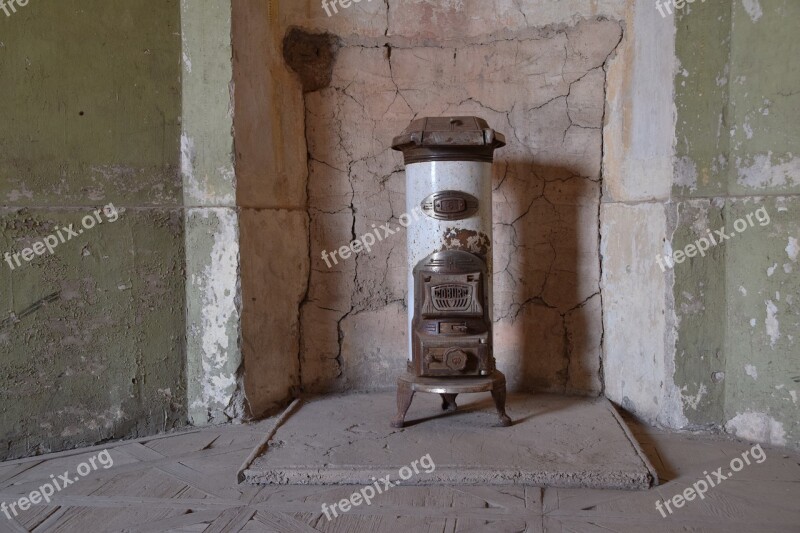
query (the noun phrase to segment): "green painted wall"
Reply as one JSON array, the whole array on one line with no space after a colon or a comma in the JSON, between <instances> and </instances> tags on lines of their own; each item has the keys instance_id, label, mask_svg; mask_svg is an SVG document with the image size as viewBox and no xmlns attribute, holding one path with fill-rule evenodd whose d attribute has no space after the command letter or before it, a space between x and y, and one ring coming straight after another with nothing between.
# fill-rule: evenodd
<instances>
[{"instance_id":1,"label":"green painted wall","mask_svg":"<svg viewBox=\"0 0 800 533\"><path fill-rule=\"evenodd\" d=\"M727 179L729 152L729 106L728 83L730 64L730 32L731 2L725 1L694 5L679 13L676 19L677 29L675 47L679 63L675 89L678 114L676 129L676 155L678 159L675 180L676 187L675 194L696 197L710 196L727 193Z\"/></svg>"},{"instance_id":2,"label":"green painted wall","mask_svg":"<svg viewBox=\"0 0 800 533\"><path fill-rule=\"evenodd\" d=\"M182 111L181 158L185 213L184 221L186 237L186 285L188 408L189 420L194 426L221 423L244 415L245 398L241 392L242 364L240 341L239 237L238 212L236 205L236 174L234 170L232 39L232 12L230 0L215 0L211 2L181 1L183 107Z\"/></svg>"},{"instance_id":3,"label":"green painted wall","mask_svg":"<svg viewBox=\"0 0 800 533\"><path fill-rule=\"evenodd\" d=\"M677 159L674 190L673 249L680 250L709 231L723 228L736 234L706 255L675 266L674 298L678 321L675 382L682 390L685 415L692 426L722 426L741 437L800 447L800 422L797 415L800 390L800 290L797 242L800 236L800 144L797 125L800 118L800 43L795 36L800 7L796 0L736 0L732 2L695 3L677 16L676 53L680 62L676 80L677 128Z\"/></svg>"},{"instance_id":4,"label":"green painted wall","mask_svg":"<svg viewBox=\"0 0 800 533\"><path fill-rule=\"evenodd\" d=\"M0 262L0 459L95 443L107 439L151 434L186 423L185 359L184 224L180 167L181 59L180 14L178 0L125 0L35 0L8 17L0 13L0 206L0 254L18 252L71 223L80 229L83 217L110 202L119 212L116 222L102 215L103 222L14 270Z\"/></svg>"}]
</instances>

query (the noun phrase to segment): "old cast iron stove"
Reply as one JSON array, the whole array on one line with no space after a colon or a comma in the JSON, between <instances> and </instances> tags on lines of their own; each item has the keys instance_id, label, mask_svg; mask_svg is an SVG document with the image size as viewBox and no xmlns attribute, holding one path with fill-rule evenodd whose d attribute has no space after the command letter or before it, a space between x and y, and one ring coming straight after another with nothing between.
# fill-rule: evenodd
<instances>
[{"instance_id":1,"label":"old cast iron stove","mask_svg":"<svg viewBox=\"0 0 800 533\"><path fill-rule=\"evenodd\" d=\"M402 134L394 139L392 148L403 152L406 168L407 213L421 209L425 215L408 227L409 295L409 352L408 371L398 379L398 412L392 423L392 427L402 427L415 391L439 393L443 400L443 409L455 411L457 393L491 391L503 426L512 425L505 411L505 376L496 369L492 349L492 281L491 248L492 216L491 181L494 150L505 145L504 137L490 128L484 120L476 117L438 117L417 119Z\"/></svg>"}]
</instances>

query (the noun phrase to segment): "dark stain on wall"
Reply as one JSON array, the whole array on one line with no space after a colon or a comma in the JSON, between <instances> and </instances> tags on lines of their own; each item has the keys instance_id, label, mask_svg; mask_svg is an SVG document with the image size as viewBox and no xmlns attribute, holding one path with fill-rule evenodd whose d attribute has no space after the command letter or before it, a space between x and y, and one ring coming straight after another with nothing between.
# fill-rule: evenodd
<instances>
[{"instance_id":1,"label":"dark stain on wall","mask_svg":"<svg viewBox=\"0 0 800 533\"><path fill-rule=\"evenodd\" d=\"M311 92L328 87L331 82L333 67L340 44L340 39L331 33L317 34L310 33L298 28L292 28L286 34L283 44L283 54L286 62L300 77L304 92Z\"/></svg>"}]
</instances>

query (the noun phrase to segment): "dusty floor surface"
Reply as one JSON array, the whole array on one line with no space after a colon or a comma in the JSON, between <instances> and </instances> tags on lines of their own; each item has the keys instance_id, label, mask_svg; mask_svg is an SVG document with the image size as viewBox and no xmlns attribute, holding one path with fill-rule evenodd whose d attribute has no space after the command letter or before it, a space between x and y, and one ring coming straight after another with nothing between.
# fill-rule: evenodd
<instances>
[{"instance_id":1,"label":"dusty floor surface","mask_svg":"<svg viewBox=\"0 0 800 533\"><path fill-rule=\"evenodd\" d=\"M346 484L367 485L387 475L405 485L496 485L519 484L576 488L646 489L650 487L655 476L608 400L552 395L510 395L505 406L515 423L511 428L497 427L498 415L490 393L458 395L458 411L444 412L439 394L416 393L403 429L391 429L389 422L397 407L394 393L367 393L324 397L304 403L279 428L265 453L246 470L247 480L256 484ZM408 479L400 480L400 469L407 465L410 469L402 472ZM423 466L412 463L426 456Z\"/></svg>"},{"instance_id":2,"label":"dusty floor surface","mask_svg":"<svg viewBox=\"0 0 800 533\"><path fill-rule=\"evenodd\" d=\"M333 504L363 487L357 486L297 486L259 487L235 482L237 469L271 425L271 420L246 426L223 426L163 437L107 445L115 464L108 470L101 467L53 496L50 505L38 505L10 520L0 514L0 532L18 531L99 532L113 531L190 532L469 532L584 532L607 531L647 533L682 531L723 532L797 532L800 528L800 454L764 446L765 461L748 465L706 493L703 500L694 499L663 518L655 507L655 501L670 499L720 467L724 469L752 445L728 438L670 433L629 423L631 429L658 471L662 486L646 491L568 489L509 486L498 487L458 486L396 487L376 498L369 507L362 505L328 522L320 506ZM78 465L104 450L100 447L0 464L0 502L11 503L65 472L75 473Z\"/></svg>"}]
</instances>

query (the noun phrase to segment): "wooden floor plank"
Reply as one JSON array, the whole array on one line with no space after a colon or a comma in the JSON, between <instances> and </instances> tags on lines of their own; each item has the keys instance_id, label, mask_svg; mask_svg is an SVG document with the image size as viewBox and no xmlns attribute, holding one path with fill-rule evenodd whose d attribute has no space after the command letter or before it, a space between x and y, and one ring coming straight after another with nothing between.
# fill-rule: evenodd
<instances>
[{"instance_id":1,"label":"wooden floor plank","mask_svg":"<svg viewBox=\"0 0 800 533\"><path fill-rule=\"evenodd\" d=\"M146 461L148 467L157 467L173 464L177 461L193 459L204 459L211 465L220 457L231 455L235 456L234 462L239 461L251 450L257 436L251 435L249 441L242 442L230 448L212 448L195 452L191 452L178 457L163 457ZM140 471L144 466L141 459L137 459L125 452L125 447L131 444L140 444L128 441L123 444L110 450L114 461L114 466L109 469L100 469L92 473L92 477L102 480L112 479L120 474ZM20 493L28 492L37 488L40 483L49 481L50 475L56 472L63 473L61 457L56 457L54 463L49 462L43 463L39 466L25 471L23 475L25 483L20 485ZM81 455L91 456L94 454L84 454L74 451L68 457L77 464L82 461L75 461L74 456ZM235 481L235 472L232 477Z\"/></svg>"},{"instance_id":2,"label":"wooden floor plank","mask_svg":"<svg viewBox=\"0 0 800 533\"><path fill-rule=\"evenodd\" d=\"M98 507L90 505L71 505L69 510L55 524L51 531L90 531L98 524L102 524L105 531L112 531L125 528L132 524L162 520L185 513L186 506L178 508L140 505L124 507ZM78 497L95 502L98 498L118 493L123 486L126 493L137 497L157 497L166 501L183 502L186 496L197 496L197 491L161 472L153 470L146 470L136 479L118 479L103 485L92 495Z\"/></svg>"},{"instance_id":3,"label":"wooden floor plank","mask_svg":"<svg viewBox=\"0 0 800 533\"><path fill-rule=\"evenodd\" d=\"M214 479L201 472L192 469L186 466L178 460L171 462L167 462L154 467L163 472L168 474L211 497L217 497L221 496L214 490L217 485ZM144 445L136 443L125 448L126 452L131 454L141 460L142 462L157 461L165 458L166 456L159 452Z\"/></svg>"},{"instance_id":4,"label":"wooden floor plank","mask_svg":"<svg viewBox=\"0 0 800 533\"><path fill-rule=\"evenodd\" d=\"M243 507L238 509L229 509L225 511L205 529L203 533L235 533L241 531L252 518L257 510L247 507Z\"/></svg>"},{"instance_id":5,"label":"wooden floor plank","mask_svg":"<svg viewBox=\"0 0 800 533\"><path fill-rule=\"evenodd\" d=\"M34 461L18 464L11 464L9 468L4 469L0 474L0 489L6 487L13 482L16 477L25 472L39 465L44 461L40 460L38 461Z\"/></svg>"},{"instance_id":6,"label":"wooden floor plank","mask_svg":"<svg viewBox=\"0 0 800 533\"><path fill-rule=\"evenodd\" d=\"M209 510L205 511L179 514L165 519L153 521L120 529L115 533L160 533L190 526L202 525L201 531L205 529L208 525L219 517L223 510Z\"/></svg>"},{"instance_id":7,"label":"wooden floor plank","mask_svg":"<svg viewBox=\"0 0 800 533\"><path fill-rule=\"evenodd\" d=\"M4 516L0 516L0 533L27 533L30 531L23 527L20 523L13 519L9 519Z\"/></svg>"},{"instance_id":8,"label":"wooden floor plank","mask_svg":"<svg viewBox=\"0 0 800 533\"><path fill-rule=\"evenodd\" d=\"M243 507L240 501L211 498L183 498L179 499L118 496L107 497L103 496L57 496L51 499L53 504L69 507L118 508L153 507L168 509L182 509L203 510L226 508ZM0 493L0 500L8 501L19 497L15 494L7 495Z\"/></svg>"},{"instance_id":9,"label":"wooden floor plank","mask_svg":"<svg viewBox=\"0 0 800 533\"><path fill-rule=\"evenodd\" d=\"M506 509L510 511L520 509L522 510L526 509L525 487L520 486L496 487L487 487L471 486L469 487L454 487L454 489L466 494L481 498L490 506Z\"/></svg>"},{"instance_id":10,"label":"wooden floor plank","mask_svg":"<svg viewBox=\"0 0 800 533\"><path fill-rule=\"evenodd\" d=\"M543 506L543 489L539 487L525 487L525 506L528 511L533 512L541 513Z\"/></svg>"},{"instance_id":11,"label":"wooden floor plank","mask_svg":"<svg viewBox=\"0 0 800 533\"><path fill-rule=\"evenodd\" d=\"M377 516L359 517L348 514L339 519L328 522L324 518L315 525L316 529L323 533L440 533L446 530L446 520L438 518L402 516Z\"/></svg>"},{"instance_id":12,"label":"wooden floor plank","mask_svg":"<svg viewBox=\"0 0 800 533\"><path fill-rule=\"evenodd\" d=\"M317 533L320 531L314 528L303 522L302 522L287 514L277 512L261 511L254 516L254 519L265 525L283 533Z\"/></svg>"},{"instance_id":13,"label":"wooden floor plank","mask_svg":"<svg viewBox=\"0 0 800 533\"><path fill-rule=\"evenodd\" d=\"M482 533L491 531L493 533L518 533L527 530L527 524L525 520L511 518L506 520L491 520L469 519L459 519L455 533Z\"/></svg>"},{"instance_id":14,"label":"wooden floor plank","mask_svg":"<svg viewBox=\"0 0 800 533\"><path fill-rule=\"evenodd\" d=\"M178 434L199 433L204 430L198 429L187 429L171 434L158 435L114 442L111 442L89 447L74 449L26 458L22 458L9 461L8 464L23 464L33 462L50 461L54 459L95 452L99 452L105 449L111 449L115 447L122 446L132 443L150 442L159 439L172 437Z\"/></svg>"},{"instance_id":15,"label":"wooden floor plank","mask_svg":"<svg viewBox=\"0 0 800 533\"><path fill-rule=\"evenodd\" d=\"M501 520L512 516L524 519L537 518L541 514L522 511L511 513L505 509L479 507L469 508L460 507L455 508L438 505L413 506L407 505L378 504L374 503L368 507L363 506L352 508L348 511L347 516L376 516L419 517L443 519L452 518L483 518L497 520ZM258 510L269 511L278 511L288 513L300 513L304 512L321 513L319 504L295 502L283 504L259 504L255 506Z\"/></svg>"},{"instance_id":16,"label":"wooden floor plank","mask_svg":"<svg viewBox=\"0 0 800 533\"><path fill-rule=\"evenodd\" d=\"M31 529L32 533L44 533L51 530L59 522L69 509L66 507L57 507L52 509L48 516L35 527Z\"/></svg>"},{"instance_id":17,"label":"wooden floor plank","mask_svg":"<svg viewBox=\"0 0 800 533\"><path fill-rule=\"evenodd\" d=\"M161 439L144 443L141 444L155 451L166 457L181 456L194 452L202 451L211 448L220 437L219 433L200 432L200 433L181 435L170 438Z\"/></svg>"}]
</instances>

